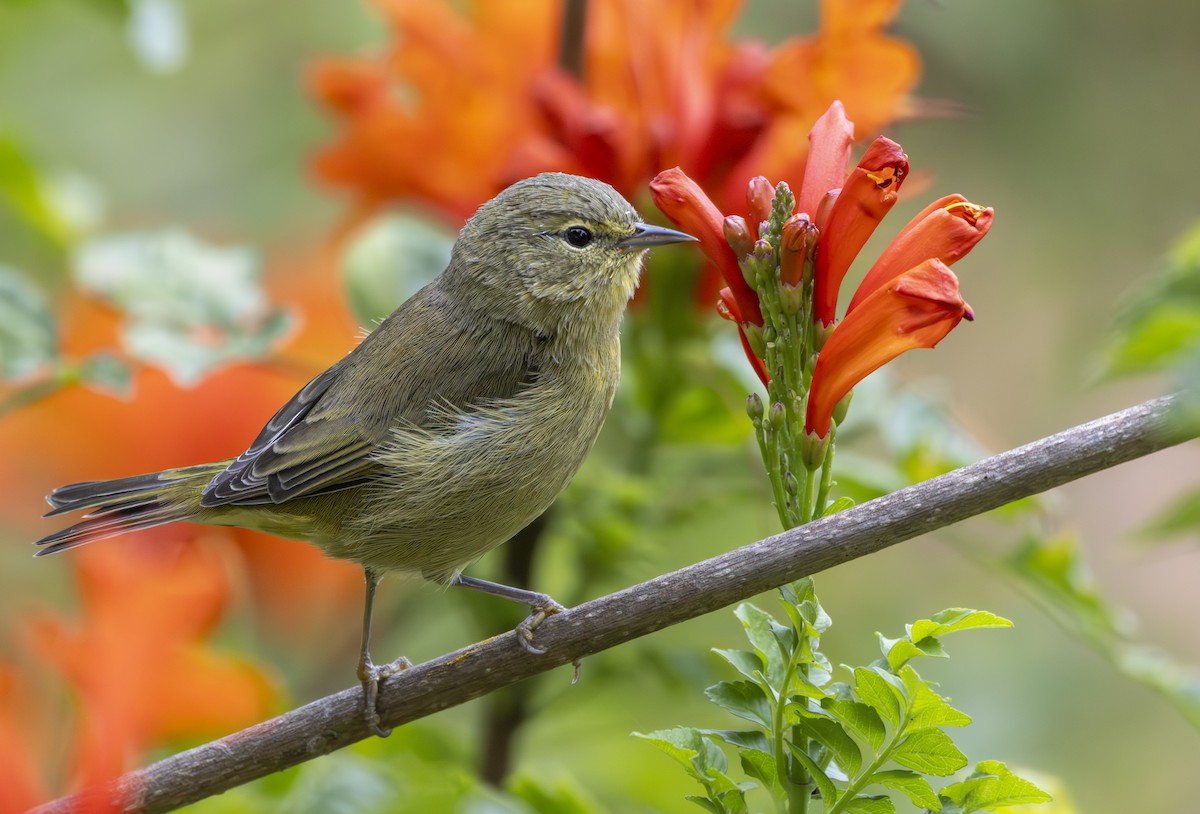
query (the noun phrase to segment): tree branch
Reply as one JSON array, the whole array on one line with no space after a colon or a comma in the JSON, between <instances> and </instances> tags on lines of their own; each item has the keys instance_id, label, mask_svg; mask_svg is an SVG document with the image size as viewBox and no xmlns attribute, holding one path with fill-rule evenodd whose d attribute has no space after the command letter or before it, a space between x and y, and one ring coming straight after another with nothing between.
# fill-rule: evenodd
<instances>
[{"instance_id":1,"label":"tree branch","mask_svg":"<svg viewBox=\"0 0 1200 814\"><path fill-rule=\"evenodd\" d=\"M537 644L548 652L536 657L521 649L512 633L497 636L411 668L387 680L380 688L378 708L384 726L398 726L595 653L745 599L756 594L1093 473L1196 437L1195 427L1184 433L1170 418L1172 396L1151 401L1023 446L833 515L581 605L547 619L537 632ZM344 747L369 736L361 714L361 689L356 685L255 726L124 775L115 782L129 811L166 812ZM37 814L72 811L75 798L66 797L38 807Z\"/></svg>"}]
</instances>

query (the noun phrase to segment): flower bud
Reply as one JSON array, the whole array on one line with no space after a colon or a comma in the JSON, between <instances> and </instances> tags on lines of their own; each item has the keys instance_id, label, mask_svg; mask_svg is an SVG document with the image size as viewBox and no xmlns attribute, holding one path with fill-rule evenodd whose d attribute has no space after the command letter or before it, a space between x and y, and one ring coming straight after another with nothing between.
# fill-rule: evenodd
<instances>
[{"instance_id":1,"label":"flower bud","mask_svg":"<svg viewBox=\"0 0 1200 814\"><path fill-rule=\"evenodd\" d=\"M806 275L811 276L813 258L817 245L818 231L803 213L791 216L783 225L780 252L780 276L782 281L794 286L801 283Z\"/></svg>"},{"instance_id":2,"label":"flower bud","mask_svg":"<svg viewBox=\"0 0 1200 814\"><path fill-rule=\"evenodd\" d=\"M749 181L747 188L747 204L750 222L759 227L757 237L765 236L766 228L759 225L769 220L774 194L774 189L770 182L763 176L756 176Z\"/></svg>"},{"instance_id":3,"label":"flower bud","mask_svg":"<svg viewBox=\"0 0 1200 814\"><path fill-rule=\"evenodd\" d=\"M779 289L779 296L781 308L786 315L793 315L799 312L803 301L803 291L801 287L784 282L781 282Z\"/></svg>"},{"instance_id":4,"label":"flower bud","mask_svg":"<svg viewBox=\"0 0 1200 814\"><path fill-rule=\"evenodd\" d=\"M765 357L766 353L766 343L763 336L763 328L749 321L741 323L742 333L755 356L761 359Z\"/></svg>"},{"instance_id":5,"label":"flower bud","mask_svg":"<svg viewBox=\"0 0 1200 814\"><path fill-rule=\"evenodd\" d=\"M823 438L817 435L815 431L807 431L804 436L801 452L804 464L811 472L819 469L823 463L829 446L831 436L828 434Z\"/></svg>"},{"instance_id":6,"label":"flower bud","mask_svg":"<svg viewBox=\"0 0 1200 814\"><path fill-rule=\"evenodd\" d=\"M746 411L751 420L757 426L762 420L764 413L764 408L761 399L757 393L751 393L747 399Z\"/></svg>"},{"instance_id":7,"label":"flower bud","mask_svg":"<svg viewBox=\"0 0 1200 814\"><path fill-rule=\"evenodd\" d=\"M772 403L767 419L769 425L774 431L779 431L784 428L786 419L786 411L784 406L780 401Z\"/></svg>"},{"instance_id":8,"label":"flower bud","mask_svg":"<svg viewBox=\"0 0 1200 814\"><path fill-rule=\"evenodd\" d=\"M751 234L745 218L735 215L731 215L724 218L723 228L726 240L740 261L752 252L754 244L754 238Z\"/></svg>"}]
</instances>

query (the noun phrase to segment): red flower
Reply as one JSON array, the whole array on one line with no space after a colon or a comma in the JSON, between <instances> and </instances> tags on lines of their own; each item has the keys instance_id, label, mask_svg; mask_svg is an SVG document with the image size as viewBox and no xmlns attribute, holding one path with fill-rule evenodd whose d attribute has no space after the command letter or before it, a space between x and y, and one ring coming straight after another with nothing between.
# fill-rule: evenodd
<instances>
[{"instance_id":1,"label":"red flower","mask_svg":"<svg viewBox=\"0 0 1200 814\"><path fill-rule=\"evenodd\" d=\"M760 327L763 323L757 295L744 278L734 252L725 236L724 217L700 187L679 168L675 167L660 173L650 182L650 190L655 203L662 212L684 231L698 238L702 251L715 263L731 292L739 322L748 321Z\"/></svg>"},{"instance_id":2,"label":"red flower","mask_svg":"<svg viewBox=\"0 0 1200 814\"><path fill-rule=\"evenodd\" d=\"M936 258L949 265L964 257L989 230L993 219L993 210L970 203L962 195L952 194L933 202L914 217L884 251L863 279L850 302L847 311L852 311L876 289L890 279L930 258Z\"/></svg>"},{"instance_id":3,"label":"red flower","mask_svg":"<svg viewBox=\"0 0 1200 814\"><path fill-rule=\"evenodd\" d=\"M874 142L847 177L844 173L853 127L836 101L815 124L797 212L784 221L778 253L781 298L796 297L811 263L813 286L812 316L825 340L816 342L818 357L809 389L806 430L823 439L828 433L835 406L858 381L903 351L915 347L931 347L971 313L959 295L957 280L947 266L966 255L991 227L993 210L970 203L962 195L949 195L934 202L912 219L879 257L852 298L844 321L835 325L838 290L847 270L878 224L894 204L910 164L899 145L881 136ZM746 282L737 261L754 251L758 225L771 210L766 178L753 178L746 195L752 224L737 216L723 217L696 183L677 168L662 173L650 184L653 198L663 212L682 228L701 237L701 247L721 271L728 286L722 291L718 311L738 324L741 342L758 377L767 385L770 377L750 338L764 324L757 292Z\"/></svg>"},{"instance_id":4,"label":"red flower","mask_svg":"<svg viewBox=\"0 0 1200 814\"><path fill-rule=\"evenodd\" d=\"M933 258L893 278L866 297L833 331L819 353L811 384L805 424L806 432L821 438L827 437L834 408L859 381L906 350L923 347L932 348L964 318L971 320L974 314L960 296L957 278L941 260Z\"/></svg>"},{"instance_id":5,"label":"red flower","mask_svg":"<svg viewBox=\"0 0 1200 814\"><path fill-rule=\"evenodd\" d=\"M851 264L878 224L896 202L898 191L908 173L908 161L899 144L880 136L870 146L857 166L847 178L825 221L817 223L822 232L815 262L814 319L826 327L835 321L838 292L842 281Z\"/></svg>"}]
</instances>

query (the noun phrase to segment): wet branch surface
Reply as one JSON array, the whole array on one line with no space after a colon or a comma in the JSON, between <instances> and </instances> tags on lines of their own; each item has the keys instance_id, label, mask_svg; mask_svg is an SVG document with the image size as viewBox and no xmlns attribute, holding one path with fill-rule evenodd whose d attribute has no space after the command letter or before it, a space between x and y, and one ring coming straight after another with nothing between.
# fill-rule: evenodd
<instances>
[{"instance_id":1,"label":"wet branch surface","mask_svg":"<svg viewBox=\"0 0 1200 814\"><path fill-rule=\"evenodd\" d=\"M492 692L548 670L732 604L762 592L1049 489L1188 440L1197 433L1180 431L1170 418L1171 396L1145 403L1009 451L833 515L588 602L546 620L535 636L547 654L535 657L521 648L512 633L499 635L406 670L381 684L378 708L384 726L398 726ZM160 812L172 810L344 747L371 736L361 719L361 688L356 685L262 723L124 775L115 782L130 811ZM65 797L34 809L40 814L72 811L77 798Z\"/></svg>"}]
</instances>

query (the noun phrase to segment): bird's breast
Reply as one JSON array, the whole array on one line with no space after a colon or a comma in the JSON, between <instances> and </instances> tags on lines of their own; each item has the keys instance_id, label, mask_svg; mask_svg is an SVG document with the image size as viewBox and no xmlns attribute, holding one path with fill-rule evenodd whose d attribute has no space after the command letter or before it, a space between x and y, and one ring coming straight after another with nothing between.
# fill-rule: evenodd
<instances>
[{"instance_id":1,"label":"bird's breast","mask_svg":"<svg viewBox=\"0 0 1200 814\"><path fill-rule=\"evenodd\" d=\"M540 370L536 381L513 397L442 416L431 428L400 427L393 430L392 439L376 456L385 473L372 488L353 534L346 539L352 551L332 552L380 568L418 571L434 578L449 578L466 564L505 541L544 511L573 477L593 445L612 402L619 373L619 350L609 353L568 355L569 362L550 363Z\"/></svg>"}]
</instances>

